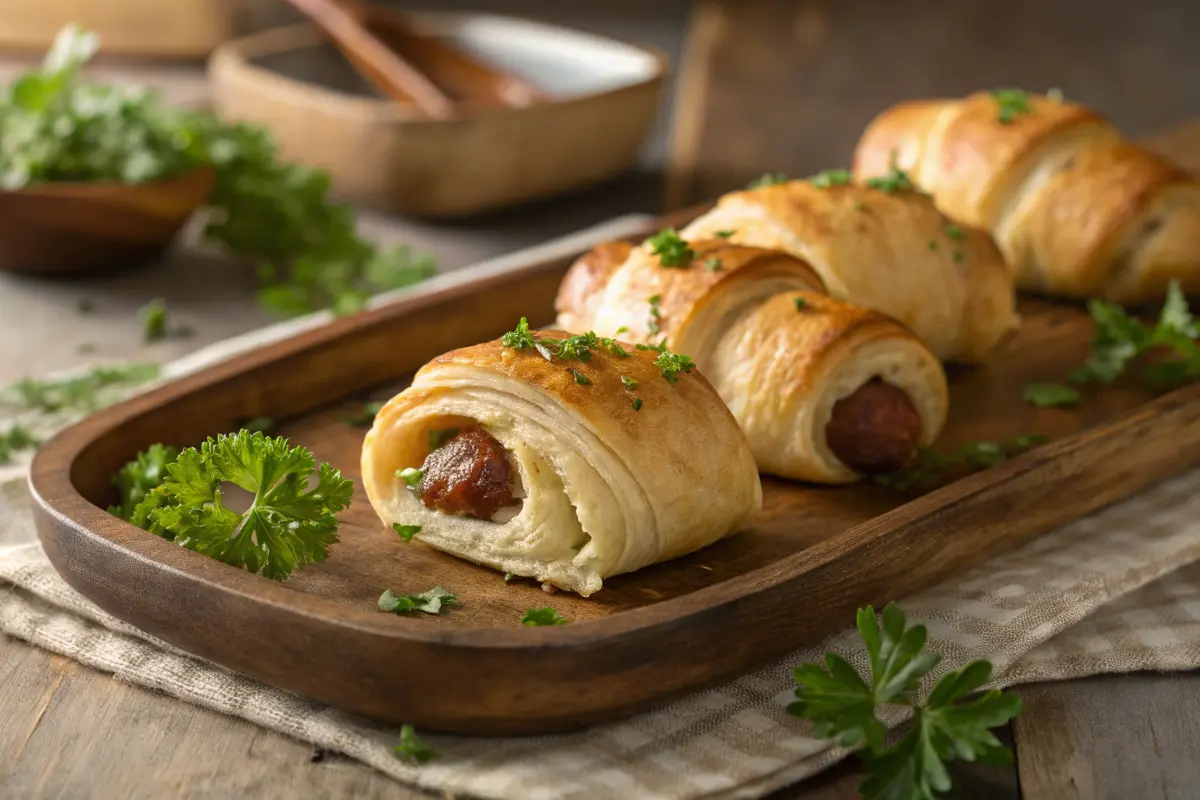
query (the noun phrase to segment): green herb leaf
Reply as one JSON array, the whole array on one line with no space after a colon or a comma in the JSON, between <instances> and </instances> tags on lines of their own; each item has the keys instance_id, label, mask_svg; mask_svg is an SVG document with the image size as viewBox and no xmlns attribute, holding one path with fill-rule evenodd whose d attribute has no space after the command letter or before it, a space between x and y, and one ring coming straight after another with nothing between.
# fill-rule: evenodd
<instances>
[{"instance_id":1,"label":"green herb leaf","mask_svg":"<svg viewBox=\"0 0 1200 800\"><path fill-rule=\"evenodd\" d=\"M1071 387L1059 384L1047 383L1030 383L1023 389L1023 399L1032 405L1039 407L1077 406L1081 399L1079 391Z\"/></svg>"},{"instance_id":2,"label":"green herb leaf","mask_svg":"<svg viewBox=\"0 0 1200 800\"><path fill-rule=\"evenodd\" d=\"M364 403L361 408L353 412L340 414L339 417L344 423L354 427L363 427L371 425L384 404L382 401L369 401Z\"/></svg>"},{"instance_id":3,"label":"green herb leaf","mask_svg":"<svg viewBox=\"0 0 1200 800\"><path fill-rule=\"evenodd\" d=\"M719 258L713 256L704 260L703 264L708 271L713 272L721 270L722 264Z\"/></svg>"},{"instance_id":4,"label":"green herb leaf","mask_svg":"<svg viewBox=\"0 0 1200 800\"><path fill-rule=\"evenodd\" d=\"M761 176L748 183L746 188L751 190L781 184L789 182L789 177L783 173L766 173Z\"/></svg>"},{"instance_id":5,"label":"green herb leaf","mask_svg":"<svg viewBox=\"0 0 1200 800\"><path fill-rule=\"evenodd\" d=\"M417 595L398 596L389 590L384 591L378 601L378 607L382 612L403 613L418 611L434 615L439 614L442 609L456 604L456 595L446 592L440 585L428 591Z\"/></svg>"},{"instance_id":6,"label":"green herb leaf","mask_svg":"<svg viewBox=\"0 0 1200 800\"><path fill-rule=\"evenodd\" d=\"M453 429L444 429L440 430L430 429L427 434L429 451L432 452L438 449L448 441L458 435L459 429L455 428Z\"/></svg>"},{"instance_id":7,"label":"green herb leaf","mask_svg":"<svg viewBox=\"0 0 1200 800\"><path fill-rule=\"evenodd\" d=\"M135 462L142 470L143 486L149 481L145 467L165 465L167 476L153 499L148 494L132 516L147 523L145 527L185 547L275 580L283 580L299 566L326 558L328 547L338 541L336 513L350 506L354 484L324 462L316 471L316 486L308 488L315 464L312 452L302 447L289 448L287 440L244 431L209 439L198 448L186 448L171 462L165 461L170 452L166 447L153 456L149 450ZM224 506L222 500L224 483L231 483L255 495L246 512L238 513ZM120 489L126 481L137 483L137 476L116 477ZM123 496L120 511L125 512L129 498ZM137 513L148 499L154 506Z\"/></svg>"},{"instance_id":8,"label":"green herb leaf","mask_svg":"<svg viewBox=\"0 0 1200 800\"><path fill-rule=\"evenodd\" d=\"M662 319L660 307L661 299L661 295L656 294L650 297L648 301L650 308L650 319L648 323L648 329L651 334L657 334L661 332L660 324Z\"/></svg>"},{"instance_id":9,"label":"green herb leaf","mask_svg":"<svg viewBox=\"0 0 1200 800\"><path fill-rule=\"evenodd\" d=\"M631 377L623 374L620 379L624 387L632 391L637 389L639 384L636 380Z\"/></svg>"},{"instance_id":10,"label":"green herb leaf","mask_svg":"<svg viewBox=\"0 0 1200 800\"><path fill-rule=\"evenodd\" d=\"M643 406L643 398L635 397L632 402L632 409L635 411L640 411Z\"/></svg>"},{"instance_id":11,"label":"green herb leaf","mask_svg":"<svg viewBox=\"0 0 1200 800\"><path fill-rule=\"evenodd\" d=\"M0 433L0 464L7 464L15 453L29 449L35 449L41 444L28 429L20 425L12 425L8 430Z\"/></svg>"},{"instance_id":12,"label":"green herb leaf","mask_svg":"<svg viewBox=\"0 0 1200 800\"><path fill-rule=\"evenodd\" d=\"M735 230L730 230L718 230L714 232L714 236L721 238L730 238L735 234Z\"/></svg>"},{"instance_id":13,"label":"green herb leaf","mask_svg":"<svg viewBox=\"0 0 1200 800\"><path fill-rule=\"evenodd\" d=\"M398 523L393 523L392 527L397 534L406 542L411 542L414 536L422 530L422 526L416 525L409 525Z\"/></svg>"},{"instance_id":14,"label":"green herb leaf","mask_svg":"<svg viewBox=\"0 0 1200 800\"><path fill-rule=\"evenodd\" d=\"M585 385L590 385L591 381L587 376L580 372L575 370L570 370L570 372L574 378L576 384Z\"/></svg>"},{"instance_id":15,"label":"green herb leaf","mask_svg":"<svg viewBox=\"0 0 1200 800\"><path fill-rule=\"evenodd\" d=\"M850 171L846 169L830 169L819 172L808 179L816 188L828 188L834 186L849 185L852 181L852 175Z\"/></svg>"},{"instance_id":16,"label":"green herb leaf","mask_svg":"<svg viewBox=\"0 0 1200 800\"><path fill-rule=\"evenodd\" d=\"M689 373L694 369L695 365L692 359L685 355L676 354L666 350L664 345L654 363L661 371L662 376L670 383L677 383L679 373Z\"/></svg>"},{"instance_id":17,"label":"green herb leaf","mask_svg":"<svg viewBox=\"0 0 1200 800\"><path fill-rule=\"evenodd\" d=\"M623 325L616 330L617 335L628 332L629 328Z\"/></svg>"},{"instance_id":18,"label":"green herb leaf","mask_svg":"<svg viewBox=\"0 0 1200 800\"><path fill-rule=\"evenodd\" d=\"M395 476L401 480L409 487L415 487L419 485L425 475L421 469L412 467L396 470Z\"/></svg>"},{"instance_id":19,"label":"green herb leaf","mask_svg":"<svg viewBox=\"0 0 1200 800\"><path fill-rule=\"evenodd\" d=\"M793 301L797 311L801 311L805 310L808 304L806 299L800 296L793 297Z\"/></svg>"},{"instance_id":20,"label":"green herb leaf","mask_svg":"<svg viewBox=\"0 0 1200 800\"><path fill-rule=\"evenodd\" d=\"M914 186L907 172L898 167L898 152L893 149L890 155L890 165L889 172L885 175L868 179L865 184L870 188L889 193L893 193L901 191L914 191Z\"/></svg>"},{"instance_id":21,"label":"green herb leaf","mask_svg":"<svg viewBox=\"0 0 1200 800\"><path fill-rule=\"evenodd\" d=\"M697 255L687 242L683 240L673 228L664 228L658 233L648 239L652 254L659 257L660 267L688 267Z\"/></svg>"},{"instance_id":22,"label":"green herb leaf","mask_svg":"<svg viewBox=\"0 0 1200 800\"><path fill-rule=\"evenodd\" d=\"M504 576L504 580L507 584L511 582L518 577L515 573L511 572L505 572Z\"/></svg>"},{"instance_id":23,"label":"green herb leaf","mask_svg":"<svg viewBox=\"0 0 1200 800\"><path fill-rule=\"evenodd\" d=\"M535 347L536 343L528 324L527 318L522 316L515 329L504 334L501 338L503 346L516 349L531 349Z\"/></svg>"},{"instance_id":24,"label":"green herb leaf","mask_svg":"<svg viewBox=\"0 0 1200 800\"><path fill-rule=\"evenodd\" d=\"M159 365L152 363L134 363L108 367L98 367L80 375L62 379L23 379L5 388L0 394L0 402L49 413L66 410L90 412L110 403L126 390L158 378L161 372Z\"/></svg>"},{"instance_id":25,"label":"green herb leaf","mask_svg":"<svg viewBox=\"0 0 1200 800\"><path fill-rule=\"evenodd\" d=\"M998 114L997 121L1004 126L1010 124L1020 115L1034 113L1029 100L1028 92L1018 89L998 89L991 92L992 96L998 106Z\"/></svg>"},{"instance_id":26,"label":"green herb leaf","mask_svg":"<svg viewBox=\"0 0 1200 800\"><path fill-rule=\"evenodd\" d=\"M528 609L519 620L524 626L547 626L567 624L570 621L560 616L553 608Z\"/></svg>"},{"instance_id":27,"label":"green herb leaf","mask_svg":"<svg viewBox=\"0 0 1200 800\"><path fill-rule=\"evenodd\" d=\"M406 724L401 727L398 744L394 749L394 755L400 759L416 765L426 763L436 756L434 751L423 742L417 735L413 726Z\"/></svg>"},{"instance_id":28,"label":"green herb leaf","mask_svg":"<svg viewBox=\"0 0 1200 800\"><path fill-rule=\"evenodd\" d=\"M961 241L965 235L959 226L952 224L947 224L944 230L947 236L951 239Z\"/></svg>"}]
</instances>

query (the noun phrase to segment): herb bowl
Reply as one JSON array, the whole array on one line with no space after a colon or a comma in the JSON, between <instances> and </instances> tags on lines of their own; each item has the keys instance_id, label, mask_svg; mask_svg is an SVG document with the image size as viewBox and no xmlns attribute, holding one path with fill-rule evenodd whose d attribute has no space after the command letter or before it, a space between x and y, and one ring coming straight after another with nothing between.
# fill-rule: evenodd
<instances>
[{"instance_id":1,"label":"herb bowl","mask_svg":"<svg viewBox=\"0 0 1200 800\"><path fill-rule=\"evenodd\" d=\"M487 14L413 13L413 28L447 41L484 62L530 81L549 96L547 100L520 107L458 108L447 119L424 118L415 107L381 97L311 24L280 28L223 44L213 53L209 68L214 104L220 117L264 126L275 136L282 157L329 171L335 192L348 200L395 212L436 217L460 216L550 196L602 182L632 168L655 118L666 71L666 57L650 49L549 25Z\"/></svg>"},{"instance_id":2,"label":"herb bowl","mask_svg":"<svg viewBox=\"0 0 1200 800\"><path fill-rule=\"evenodd\" d=\"M36 184L12 191L0 191L0 269L15 272L67 275L107 270L144 261L164 252L197 208L207 201L213 188L214 173L210 167L199 167L176 177L140 184L65 182Z\"/></svg>"}]
</instances>

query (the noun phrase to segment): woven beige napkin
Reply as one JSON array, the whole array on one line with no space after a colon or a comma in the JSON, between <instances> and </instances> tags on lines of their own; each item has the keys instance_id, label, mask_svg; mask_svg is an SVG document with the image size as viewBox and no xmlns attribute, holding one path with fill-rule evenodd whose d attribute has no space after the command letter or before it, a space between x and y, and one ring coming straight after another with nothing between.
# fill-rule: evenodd
<instances>
[{"instance_id":1,"label":"woven beige napkin","mask_svg":"<svg viewBox=\"0 0 1200 800\"><path fill-rule=\"evenodd\" d=\"M571 735L517 739L426 736L439 757L417 768L393 758L396 730L272 688L176 650L110 616L70 589L51 568L35 538L23 466L0 470L0 630L118 677L351 756L401 781L453 795L530 800L662 798L754 798L818 772L847 756L847 751L808 736L808 725L784 711L792 695L791 666L839 651L861 670L866 667L857 633L852 628L736 680L636 717ZM1027 546L902 601L911 620L929 627L929 646L945 655L933 677L980 657L995 663L994 686L1139 670L1182 670L1200 667L1200 469L1166 482L1125 502L1047 534ZM168 375L186 373L292 332L301 322L220 344L169 367Z\"/></svg>"}]
</instances>

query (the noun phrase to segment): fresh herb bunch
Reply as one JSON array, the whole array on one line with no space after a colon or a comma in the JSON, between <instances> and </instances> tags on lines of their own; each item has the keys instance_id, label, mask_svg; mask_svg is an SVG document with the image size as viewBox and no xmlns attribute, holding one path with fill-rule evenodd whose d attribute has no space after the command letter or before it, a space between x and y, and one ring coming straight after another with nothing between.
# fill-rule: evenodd
<instances>
[{"instance_id":1,"label":"fresh herb bunch","mask_svg":"<svg viewBox=\"0 0 1200 800\"><path fill-rule=\"evenodd\" d=\"M298 566L326 559L328 547L338 541L336 514L350 505L354 484L325 462L316 469L316 486L308 488L315 466L313 454L304 447L289 448L287 440L244 431L208 439L198 448L185 448L171 461L171 448L149 449L127 465L113 480L121 491L121 501L110 512L180 545L272 579L285 580ZM223 483L231 483L254 494L250 507L241 514L223 505ZM155 484L165 467L166 475Z\"/></svg>"},{"instance_id":2,"label":"fresh herb bunch","mask_svg":"<svg viewBox=\"0 0 1200 800\"><path fill-rule=\"evenodd\" d=\"M36 437L27 429L20 425L13 425L6 431L0 432L0 465L8 463L14 454L20 451L38 447L40 443Z\"/></svg>"},{"instance_id":3,"label":"fresh herb bunch","mask_svg":"<svg viewBox=\"0 0 1200 800\"><path fill-rule=\"evenodd\" d=\"M928 448L918 450L913 465L895 472L876 475L872 478L876 485L905 492L913 487L930 488L938 484L948 471L965 466L976 469L986 469L997 465L1037 445L1046 442L1046 438L1039 434L1031 434L1004 441L982 441L968 443L949 453L944 453Z\"/></svg>"},{"instance_id":4,"label":"fresh herb bunch","mask_svg":"<svg viewBox=\"0 0 1200 800\"><path fill-rule=\"evenodd\" d=\"M945 763L957 759L993 764L1011 764L1012 754L990 731L1020 714L1020 699L993 689L972 700L963 700L990 680L992 664L978 660L940 677L923 705L914 697L921 681L941 660L938 654L924 650L927 634L923 625L907 627L905 615L894 603L883 609L881 626L872 607L858 610L857 625L871 661L869 679L864 679L846 660L835 654L827 654L825 665L805 664L794 668L797 700L788 707L792 714L812 720L814 734L847 747L866 746L867 776L858 789L865 799L929 800L952 787ZM909 730L894 746L885 747L887 728L877 715L881 707L891 705L913 708L914 718Z\"/></svg>"},{"instance_id":5,"label":"fresh herb bunch","mask_svg":"<svg viewBox=\"0 0 1200 800\"><path fill-rule=\"evenodd\" d=\"M1200 378L1200 348L1197 344L1200 328L1189 309L1186 298L1176 280L1169 284L1164 305L1157 323L1151 327L1129 316L1119 305L1092 298L1087 307L1096 326L1090 356L1084 366L1072 373L1071 378L1078 383L1112 383L1134 359L1153 349L1166 347L1175 357L1148 365L1143 373L1146 380L1155 386L1167 388L1184 384Z\"/></svg>"},{"instance_id":6,"label":"fresh herb bunch","mask_svg":"<svg viewBox=\"0 0 1200 800\"><path fill-rule=\"evenodd\" d=\"M22 379L0 391L0 404L13 405L48 413L63 411L93 411L113 401L122 391L158 378L161 372L159 365L152 363L133 363L124 365L97 367L82 374L60 379Z\"/></svg>"},{"instance_id":7,"label":"fresh herb bunch","mask_svg":"<svg viewBox=\"0 0 1200 800\"><path fill-rule=\"evenodd\" d=\"M197 168L212 167L215 181L204 238L258 264L262 284L259 301L274 312L291 315L330 305L339 314L358 310L372 293L414 284L434 273L432 258L413 255L404 246L380 251L356 234L353 209L329 200L330 180L324 172L279 161L274 143L265 131L248 125L223 123L205 111L168 107L157 94L144 88L87 83L79 79L80 70L99 48L97 36L70 25L60 32L41 67L22 73L0 98L0 187L11 190L38 183L66 181L140 183L171 178Z\"/></svg>"}]
</instances>

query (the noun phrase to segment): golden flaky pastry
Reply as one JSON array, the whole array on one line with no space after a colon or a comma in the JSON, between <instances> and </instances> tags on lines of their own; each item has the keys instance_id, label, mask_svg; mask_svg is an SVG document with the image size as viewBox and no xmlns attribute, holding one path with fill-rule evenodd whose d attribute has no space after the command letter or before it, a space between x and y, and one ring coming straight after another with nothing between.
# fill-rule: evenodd
<instances>
[{"instance_id":1,"label":"golden flaky pastry","mask_svg":"<svg viewBox=\"0 0 1200 800\"><path fill-rule=\"evenodd\" d=\"M1026 290L1080 298L1099 297L1122 303L1147 303L1161 298L1171 280L1178 280L1186 292L1200 292L1200 184L1168 161L1123 139L1113 126L1085 106L1013 90L996 93L981 92L960 100L907 101L884 112L871 123L858 144L853 168L858 178L887 173L893 159L950 217L991 231L1004 255L1016 270L1018 286Z\"/></svg>"},{"instance_id":2,"label":"golden flaky pastry","mask_svg":"<svg viewBox=\"0 0 1200 800\"><path fill-rule=\"evenodd\" d=\"M431 546L493 568L536 579L587 596L600 589L603 579L697 550L739 529L761 505L761 488L755 464L738 425L711 386L695 368L671 383L655 363L658 353L623 345L624 357L603 346L592 349L589 360L546 358L533 348L516 349L495 341L449 352L424 366L407 389L383 406L363 444L362 476L371 505L386 524L419 525L418 539ZM396 477L398 470L422 466L430 452L429 432L480 426L500 443L513 470L514 504L487 520L426 508L418 491ZM540 339L567 337L566 333L550 331L532 334Z\"/></svg>"}]
</instances>

